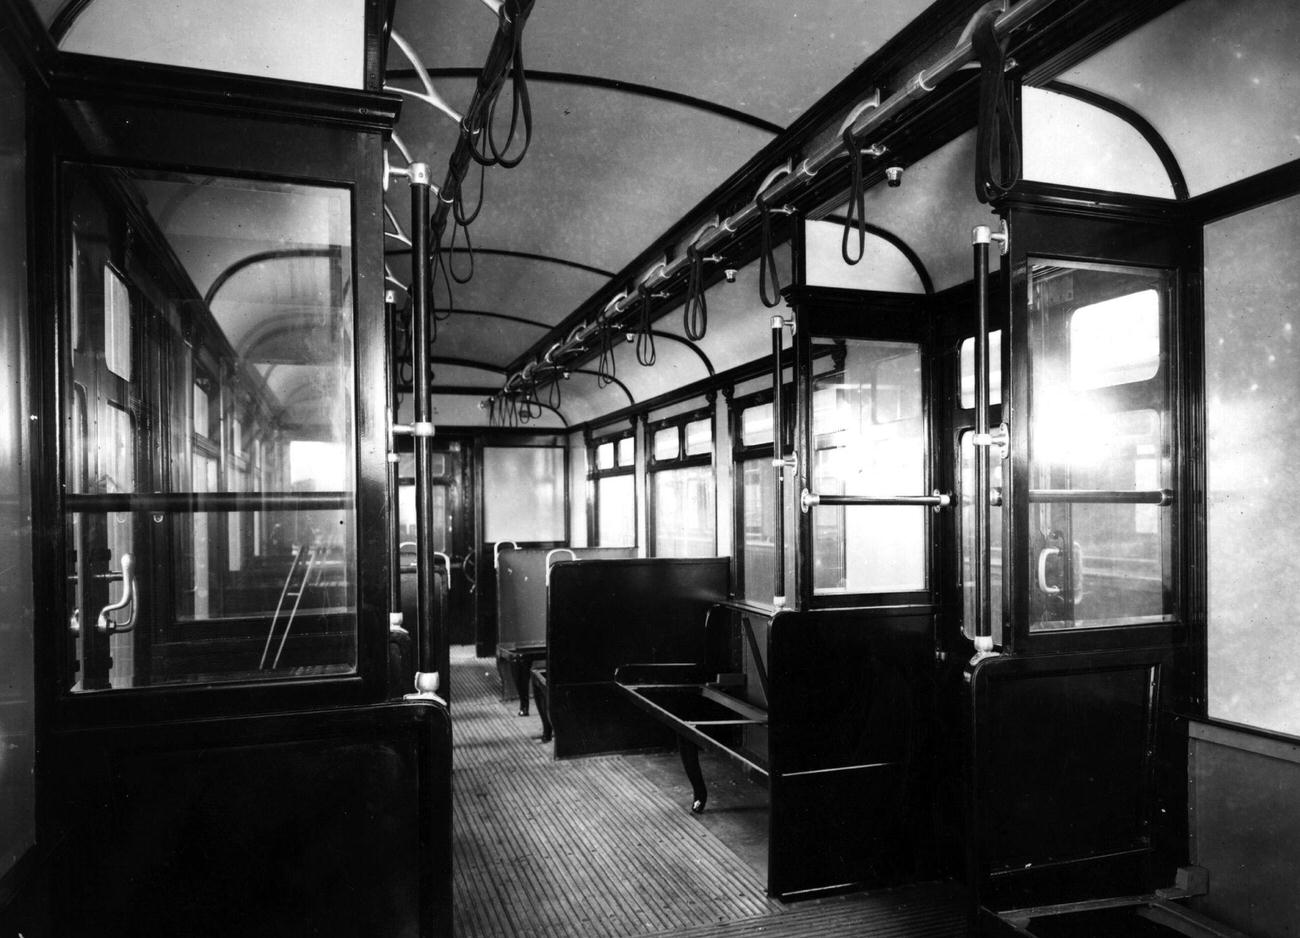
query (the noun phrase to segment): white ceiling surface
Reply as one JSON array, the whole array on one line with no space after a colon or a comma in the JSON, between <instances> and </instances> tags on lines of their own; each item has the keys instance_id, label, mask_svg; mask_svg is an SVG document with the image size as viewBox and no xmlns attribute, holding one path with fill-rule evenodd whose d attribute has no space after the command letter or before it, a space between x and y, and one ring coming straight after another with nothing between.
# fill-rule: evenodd
<instances>
[{"instance_id":1,"label":"white ceiling surface","mask_svg":"<svg viewBox=\"0 0 1300 938\"><path fill-rule=\"evenodd\" d=\"M525 63L529 68L628 81L713 101L786 126L929 5L929 0L803 0L795 4L784 0L657 0L651 3L579 0L539 0L533 8L524 32ZM427 67L482 66L496 28L496 18L477 0L398 0L395 29L416 47Z\"/></svg>"},{"instance_id":2,"label":"white ceiling surface","mask_svg":"<svg viewBox=\"0 0 1300 938\"><path fill-rule=\"evenodd\" d=\"M930 276L937 292L972 279L970 240L972 226L991 223L993 216L988 206L980 203L974 195L975 131L971 130L908 167L899 188L891 188L882 183L869 191L866 197L866 220L893 233L916 252ZM832 213L843 216L846 206L841 204Z\"/></svg>"},{"instance_id":3,"label":"white ceiling surface","mask_svg":"<svg viewBox=\"0 0 1300 938\"><path fill-rule=\"evenodd\" d=\"M852 265L845 263L843 255L844 226L837 221L810 221L805 222L805 263L807 284L818 286L919 294L925 292L920 276L911 262L896 245L877 235L868 232L859 261ZM850 229L848 247L849 257L858 257L858 232Z\"/></svg>"},{"instance_id":4,"label":"white ceiling surface","mask_svg":"<svg viewBox=\"0 0 1300 938\"><path fill-rule=\"evenodd\" d=\"M1059 77L1063 80L1120 100L1147 119L1170 145L1187 180L1190 194L1195 196L1300 157L1300 5L1291 0L1188 0Z\"/></svg>"},{"instance_id":5,"label":"white ceiling surface","mask_svg":"<svg viewBox=\"0 0 1300 938\"><path fill-rule=\"evenodd\" d=\"M261 0L96 0L86 5L59 44L64 51L152 63L214 70L261 77L355 88L364 87L365 0L313 0L309 3L271 3ZM61 4L41 3L41 12L52 19Z\"/></svg>"},{"instance_id":6,"label":"white ceiling surface","mask_svg":"<svg viewBox=\"0 0 1300 938\"><path fill-rule=\"evenodd\" d=\"M725 117L642 96L535 80L529 87L534 123L533 141L521 165L512 169L488 168L485 179L485 208L470 228L474 244L498 249L537 252L613 271L620 269L732 173L738 165L772 139L772 134ZM398 131L415 159L429 163L435 184L441 185L458 134L452 121L422 103L406 101ZM435 86L459 111L470 103L475 82L441 80ZM399 182L391 187L386 200L405 228L409 228L409 188ZM473 164L464 184L468 212L478 198L479 168ZM508 123L509 87L497 113L502 138ZM414 88L415 80L401 80L393 84Z\"/></svg>"}]
</instances>

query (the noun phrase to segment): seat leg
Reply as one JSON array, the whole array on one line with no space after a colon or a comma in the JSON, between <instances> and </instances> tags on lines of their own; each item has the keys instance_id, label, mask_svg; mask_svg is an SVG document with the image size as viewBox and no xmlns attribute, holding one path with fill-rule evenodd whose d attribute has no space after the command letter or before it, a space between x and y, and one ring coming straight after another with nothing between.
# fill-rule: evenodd
<instances>
[{"instance_id":1,"label":"seat leg","mask_svg":"<svg viewBox=\"0 0 1300 938\"><path fill-rule=\"evenodd\" d=\"M532 680L532 686L538 714L542 724L542 735L540 739L544 742L548 742L552 739L553 733L548 712L545 689L541 672L534 672Z\"/></svg>"},{"instance_id":2,"label":"seat leg","mask_svg":"<svg viewBox=\"0 0 1300 938\"><path fill-rule=\"evenodd\" d=\"M703 812L707 799L707 790L699 762L699 746L683 737L678 736L678 747L682 763L693 790L693 800L690 811L695 814L699 814Z\"/></svg>"},{"instance_id":3,"label":"seat leg","mask_svg":"<svg viewBox=\"0 0 1300 938\"><path fill-rule=\"evenodd\" d=\"M516 657L512 663L513 672L519 704L518 716L529 716L529 686L531 671L530 663L526 657Z\"/></svg>"}]
</instances>

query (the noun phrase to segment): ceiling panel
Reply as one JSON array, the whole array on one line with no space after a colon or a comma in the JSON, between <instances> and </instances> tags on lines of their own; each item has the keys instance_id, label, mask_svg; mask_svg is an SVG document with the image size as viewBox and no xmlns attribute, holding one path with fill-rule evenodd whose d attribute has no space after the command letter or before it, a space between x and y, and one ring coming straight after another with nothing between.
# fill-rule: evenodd
<instances>
[{"instance_id":1,"label":"ceiling panel","mask_svg":"<svg viewBox=\"0 0 1300 938\"><path fill-rule=\"evenodd\" d=\"M521 354L545 332L541 329L494 318L455 312L450 318L438 324L436 339L433 344L434 354L441 357L465 359L504 367Z\"/></svg>"},{"instance_id":2,"label":"ceiling panel","mask_svg":"<svg viewBox=\"0 0 1300 938\"><path fill-rule=\"evenodd\" d=\"M929 0L904 0L867 4L857 0L719 0L704 4L693 0L660 0L650 3L543 0L535 5L524 32L524 55L529 68L612 78L689 94L734 108L785 126L929 5ZM428 67L482 65L495 28L495 18L480 4L464 0L435 0L425 3L399 3L395 27L418 47Z\"/></svg>"},{"instance_id":3,"label":"ceiling panel","mask_svg":"<svg viewBox=\"0 0 1300 938\"><path fill-rule=\"evenodd\" d=\"M1276 0L1188 0L1059 77L1064 80L1123 102L1151 122L1173 150L1194 196L1300 157L1300 70L1295 53L1300 46L1300 5Z\"/></svg>"},{"instance_id":4,"label":"ceiling panel","mask_svg":"<svg viewBox=\"0 0 1300 938\"><path fill-rule=\"evenodd\" d=\"M484 209L470 229L476 245L548 254L613 271L625 265L769 141L773 135L719 115L665 101L605 90L542 82L530 86L534 119L532 144L523 162L513 169L489 168L486 173ZM440 183L446 172L449 120L424 104L406 103L398 130L413 155L432 162L433 178ZM469 100L472 81L438 82L439 91L458 103ZM409 213L406 186L391 189L388 203L400 219ZM471 205L477 198L479 172L473 166L464 186Z\"/></svg>"},{"instance_id":5,"label":"ceiling panel","mask_svg":"<svg viewBox=\"0 0 1300 938\"><path fill-rule=\"evenodd\" d=\"M476 255L474 277L466 284L450 283L455 307L508 314L550 324L558 322L606 281L605 277L582 270L531 259L497 255ZM389 256L389 265L399 280L409 283L409 256ZM434 306L441 310L447 307L447 281L440 275L433 290ZM465 257L456 257L457 267L465 262Z\"/></svg>"}]
</instances>

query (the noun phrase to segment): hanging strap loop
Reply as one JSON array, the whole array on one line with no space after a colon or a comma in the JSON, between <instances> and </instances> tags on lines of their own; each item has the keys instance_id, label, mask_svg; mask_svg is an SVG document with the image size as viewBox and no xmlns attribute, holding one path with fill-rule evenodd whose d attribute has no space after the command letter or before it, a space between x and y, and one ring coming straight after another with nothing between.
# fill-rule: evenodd
<instances>
[{"instance_id":1,"label":"hanging strap loop","mask_svg":"<svg viewBox=\"0 0 1300 938\"><path fill-rule=\"evenodd\" d=\"M655 339L651 328L650 315L650 302L649 291L644 284L638 284L637 291L640 301L640 322L636 337L636 356L638 361L642 366L649 367L654 365L656 361Z\"/></svg>"},{"instance_id":2,"label":"hanging strap loop","mask_svg":"<svg viewBox=\"0 0 1300 938\"><path fill-rule=\"evenodd\" d=\"M867 226L865 215L865 199L863 163L863 155L853 136L852 127L846 127L843 133L843 140L850 162L850 186L842 236L842 258L846 265L856 265L864 257ZM849 241L851 228L856 230L858 243L856 257L850 256Z\"/></svg>"},{"instance_id":3,"label":"hanging strap loop","mask_svg":"<svg viewBox=\"0 0 1300 938\"><path fill-rule=\"evenodd\" d=\"M1021 150L1009 99L1005 72L1007 56L1007 40L998 38L994 28L998 18L998 9L987 9L972 25L971 44L981 71L980 77L975 189L978 200L987 204L1007 194L1020 180L1022 169Z\"/></svg>"},{"instance_id":4,"label":"hanging strap loop","mask_svg":"<svg viewBox=\"0 0 1300 938\"><path fill-rule=\"evenodd\" d=\"M772 308L779 304L781 287L772 243L771 220L771 208L763 197L759 196L754 200L760 214L760 298L765 307ZM769 297L768 285L769 277L772 285L771 294Z\"/></svg>"}]
</instances>

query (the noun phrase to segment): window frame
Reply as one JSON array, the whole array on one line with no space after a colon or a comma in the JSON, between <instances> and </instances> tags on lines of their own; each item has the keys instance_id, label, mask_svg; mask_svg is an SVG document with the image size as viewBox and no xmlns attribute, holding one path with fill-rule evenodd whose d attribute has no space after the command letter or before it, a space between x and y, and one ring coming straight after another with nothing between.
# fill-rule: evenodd
<instances>
[{"instance_id":1,"label":"window frame","mask_svg":"<svg viewBox=\"0 0 1300 938\"><path fill-rule=\"evenodd\" d=\"M657 556L655 548L657 537L657 508L654 491L653 476L659 472L714 465L718 444L715 422L715 403L711 402L703 407L654 421L645 421L645 482L647 525L646 530L646 556ZM708 453L686 456L686 425L706 419L710 428L711 444ZM655 459L653 441L657 433L668 428L676 428L678 443L678 455L670 459ZM717 479L715 471L711 480L713 489L714 507L713 529L714 549L710 556L717 556Z\"/></svg>"},{"instance_id":2,"label":"window frame","mask_svg":"<svg viewBox=\"0 0 1300 938\"><path fill-rule=\"evenodd\" d=\"M608 546L600 543L600 487L598 482L602 479L624 476L633 476L632 520L633 540L632 545L616 545L622 547L639 548L639 510L636 495L637 436L634 422L623 428L594 433L589 429L585 434L587 457L587 543L594 547ZM611 468L603 469L598 467L597 450L607 443L613 446L614 464ZM621 442L628 439L633 441L631 462L625 465L618 459Z\"/></svg>"}]
</instances>

